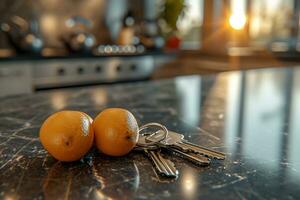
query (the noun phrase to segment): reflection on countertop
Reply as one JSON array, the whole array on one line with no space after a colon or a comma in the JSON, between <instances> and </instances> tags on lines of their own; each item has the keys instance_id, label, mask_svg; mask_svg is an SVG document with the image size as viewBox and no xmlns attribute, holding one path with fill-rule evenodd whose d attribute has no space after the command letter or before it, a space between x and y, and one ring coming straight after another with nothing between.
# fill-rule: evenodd
<instances>
[{"instance_id":1,"label":"reflection on countertop","mask_svg":"<svg viewBox=\"0 0 300 200\"><path fill-rule=\"evenodd\" d=\"M44 199L160 199L164 198L177 199L300 199L300 173L300 144L300 126L297 122L300 117L300 67L289 68L265 69L225 73L207 76L188 76L165 80L117 85L58 90L23 96L0 98L0 198L9 199ZM158 177L153 170L149 161L141 152L131 152L128 156L116 158L106 156L93 149L83 160L73 163L62 163L55 160L43 150L38 139L39 126L46 117L56 111L64 109L82 110L93 116L106 107L123 107L132 111L140 124L156 121L164 124L170 129L184 134L187 140L226 152L227 157L225 161L215 161L209 167L198 167L177 157L171 157L180 172L179 179L171 181Z\"/></svg>"}]
</instances>

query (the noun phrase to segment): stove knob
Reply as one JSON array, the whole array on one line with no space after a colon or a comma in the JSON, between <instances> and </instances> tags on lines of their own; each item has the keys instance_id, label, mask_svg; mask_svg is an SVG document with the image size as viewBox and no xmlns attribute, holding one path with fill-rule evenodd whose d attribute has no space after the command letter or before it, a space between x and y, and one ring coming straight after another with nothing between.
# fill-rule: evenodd
<instances>
[{"instance_id":1,"label":"stove knob","mask_svg":"<svg viewBox=\"0 0 300 200\"><path fill-rule=\"evenodd\" d=\"M135 64L132 64L130 67L131 72L132 71L136 71L137 67Z\"/></svg>"},{"instance_id":2,"label":"stove knob","mask_svg":"<svg viewBox=\"0 0 300 200\"><path fill-rule=\"evenodd\" d=\"M95 68L95 72L97 73L101 73L102 71L102 66L101 65L97 65Z\"/></svg>"},{"instance_id":3,"label":"stove knob","mask_svg":"<svg viewBox=\"0 0 300 200\"><path fill-rule=\"evenodd\" d=\"M78 75L79 74L83 74L84 72L84 68L83 67L79 67L77 70Z\"/></svg>"},{"instance_id":4,"label":"stove knob","mask_svg":"<svg viewBox=\"0 0 300 200\"><path fill-rule=\"evenodd\" d=\"M116 66L116 70L117 72L121 72L122 68L121 70L121 65L117 65L119 66Z\"/></svg>"},{"instance_id":5,"label":"stove knob","mask_svg":"<svg viewBox=\"0 0 300 200\"><path fill-rule=\"evenodd\" d=\"M58 68L57 71L57 75L63 76L64 74L65 76L65 69L63 68Z\"/></svg>"}]
</instances>

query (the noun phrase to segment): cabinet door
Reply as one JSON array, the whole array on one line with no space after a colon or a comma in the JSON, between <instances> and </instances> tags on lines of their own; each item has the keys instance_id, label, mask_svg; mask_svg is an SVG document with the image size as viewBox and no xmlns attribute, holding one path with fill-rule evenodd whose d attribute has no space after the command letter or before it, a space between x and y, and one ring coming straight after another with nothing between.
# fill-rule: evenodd
<instances>
[{"instance_id":1,"label":"cabinet door","mask_svg":"<svg viewBox=\"0 0 300 200\"><path fill-rule=\"evenodd\" d=\"M0 63L0 96L4 96L20 94L25 94L32 93L33 89L32 90L32 86L31 67L27 64L21 63Z\"/></svg>"}]
</instances>

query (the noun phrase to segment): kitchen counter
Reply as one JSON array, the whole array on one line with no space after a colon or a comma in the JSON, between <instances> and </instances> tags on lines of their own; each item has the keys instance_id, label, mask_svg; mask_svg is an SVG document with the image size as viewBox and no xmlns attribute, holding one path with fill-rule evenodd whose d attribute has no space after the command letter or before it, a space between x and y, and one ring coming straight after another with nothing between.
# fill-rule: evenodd
<instances>
[{"instance_id":1,"label":"kitchen counter","mask_svg":"<svg viewBox=\"0 0 300 200\"><path fill-rule=\"evenodd\" d=\"M225 73L207 76L189 76L172 79L106 86L97 86L39 92L38 94L0 98L0 199L163 199L300 199L300 175L300 123L300 68L289 68L265 69ZM129 109L136 117L140 125L150 122L160 122L170 129L184 134L187 140L218 150L226 152L227 158L223 161L213 161L210 166L200 167L177 157L165 154L173 160L180 173L177 180L162 179L156 175L148 158L141 152L133 152L123 157L108 157L93 149L80 161L72 163L58 162L43 149L38 139L39 126L53 112L65 109L84 111L94 117L106 107L123 107Z\"/></svg>"}]
</instances>

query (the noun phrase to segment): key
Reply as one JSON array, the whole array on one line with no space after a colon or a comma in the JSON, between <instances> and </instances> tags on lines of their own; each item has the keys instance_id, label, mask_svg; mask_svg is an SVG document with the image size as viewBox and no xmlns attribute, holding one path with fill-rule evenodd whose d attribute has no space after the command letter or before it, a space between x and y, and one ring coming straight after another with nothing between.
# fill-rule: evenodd
<instances>
[{"instance_id":1,"label":"key","mask_svg":"<svg viewBox=\"0 0 300 200\"><path fill-rule=\"evenodd\" d=\"M182 158L192 162L197 165L201 166L205 166L210 164L210 159L206 157L196 154L192 152L186 152L182 151L174 146L175 145L168 145L164 143L164 140L161 141L157 143L157 144L170 152ZM146 143L148 142L146 141L154 142L152 141L157 141L158 138L161 138L161 132L158 131L154 134L152 134L148 136L143 137L141 140ZM168 141L173 138L169 138L170 136L168 135L166 139Z\"/></svg>"},{"instance_id":2,"label":"key","mask_svg":"<svg viewBox=\"0 0 300 200\"><path fill-rule=\"evenodd\" d=\"M174 149L174 148L185 153L190 153L199 154L210 158L219 159L221 160L225 159L225 154L222 152L217 151L198 145L192 143L185 140L184 139L184 135L172 131L168 131L168 137L164 140L159 143L168 148L168 147ZM150 140L151 141L155 140L156 137L161 137L162 132L160 131L159 131L155 134L153 134L146 137L146 140Z\"/></svg>"},{"instance_id":3,"label":"key","mask_svg":"<svg viewBox=\"0 0 300 200\"><path fill-rule=\"evenodd\" d=\"M140 146L136 146L135 149L136 150L142 150L148 157L152 162L155 169L159 175L171 178L177 178L179 173L175 166L175 164L170 160L163 157L160 152L160 147L156 145L157 146L152 145L146 146L147 142L145 142L145 137L146 139L147 135L140 135L137 144L140 144Z\"/></svg>"},{"instance_id":4,"label":"key","mask_svg":"<svg viewBox=\"0 0 300 200\"><path fill-rule=\"evenodd\" d=\"M172 178L177 178L178 176L178 171L175 167L175 165L172 161L161 156L161 154L159 150L150 150L146 148L145 147L144 151L146 154L151 160L154 165L155 168L159 175Z\"/></svg>"},{"instance_id":5,"label":"key","mask_svg":"<svg viewBox=\"0 0 300 200\"><path fill-rule=\"evenodd\" d=\"M201 166L205 166L210 164L210 159L206 157L201 156L190 152L188 153L181 151L176 148L170 147L166 147L164 148L178 156L191 162L197 165Z\"/></svg>"}]
</instances>

